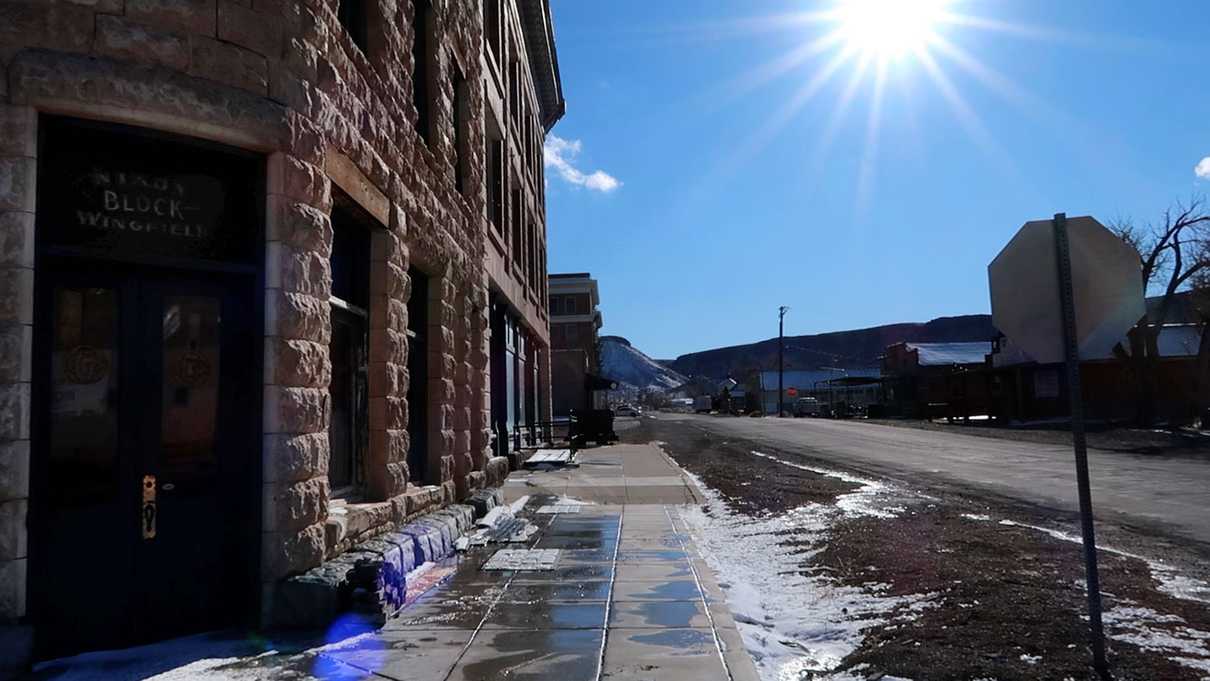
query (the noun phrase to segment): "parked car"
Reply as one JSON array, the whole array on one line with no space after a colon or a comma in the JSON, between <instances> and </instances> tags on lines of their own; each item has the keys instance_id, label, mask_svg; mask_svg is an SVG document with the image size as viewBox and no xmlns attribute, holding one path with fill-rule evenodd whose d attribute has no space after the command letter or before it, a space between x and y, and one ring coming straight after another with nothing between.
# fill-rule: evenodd
<instances>
[{"instance_id":1,"label":"parked car","mask_svg":"<svg viewBox=\"0 0 1210 681\"><path fill-rule=\"evenodd\" d=\"M641 416L642 412L641 408L633 405L621 405L615 409L615 413L619 416L627 416L636 417Z\"/></svg>"},{"instance_id":2,"label":"parked car","mask_svg":"<svg viewBox=\"0 0 1210 681\"><path fill-rule=\"evenodd\" d=\"M814 397L801 397L796 400L794 407L794 416L799 417L810 416L817 417L821 415L823 405Z\"/></svg>"}]
</instances>

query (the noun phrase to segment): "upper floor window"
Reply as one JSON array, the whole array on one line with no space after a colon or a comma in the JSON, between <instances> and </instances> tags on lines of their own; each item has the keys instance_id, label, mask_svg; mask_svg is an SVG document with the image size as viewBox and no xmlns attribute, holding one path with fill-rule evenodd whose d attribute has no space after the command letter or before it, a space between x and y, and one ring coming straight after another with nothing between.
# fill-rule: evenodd
<instances>
[{"instance_id":1,"label":"upper floor window","mask_svg":"<svg viewBox=\"0 0 1210 681\"><path fill-rule=\"evenodd\" d=\"M522 233L522 195L518 181L514 174L512 178L511 207L511 252L510 256L514 266L520 267L522 263L523 252Z\"/></svg>"},{"instance_id":2,"label":"upper floor window","mask_svg":"<svg viewBox=\"0 0 1210 681\"><path fill-rule=\"evenodd\" d=\"M430 90L433 79L433 59L430 43L434 27L432 6L429 0L413 0L413 31L412 54L414 68L412 75L413 103L417 111L417 131L426 144L431 142L432 130Z\"/></svg>"},{"instance_id":3,"label":"upper floor window","mask_svg":"<svg viewBox=\"0 0 1210 681\"><path fill-rule=\"evenodd\" d=\"M365 0L338 0L337 17L339 22L355 44L363 53L367 52L367 11Z\"/></svg>"},{"instance_id":4,"label":"upper floor window","mask_svg":"<svg viewBox=\"0 0 1210 681\"><path fill-rule=\"evenodd\" d=\"M483 0L483 12L484 38L491 54L498 60L500 59L500 34L501 30L500 17L500 0Z\"/></svg>"},{"instance_id":5,"label":"upper floor window","mask_svg":"<svg viewBox=\"0 0 1210 681\"><path fill-rule=\"evenodd\" d=\"M454 161L455 185L458 191L465 194L468 189L469 180L468 175L469 152L467 148L469 133L470 118L468 85L462 71L451 58L453 65L453 72L454 146L455 157Z\"/></svg>"},{"instance_id":6,"label":"upper floor window","mask_svg":"<svg viewBox=\"0 0 1210 681\"><path fill-rule=\"evenodd\" d=\"M509 104L510 114L513 121L519 121L520 113L520 82L521 74L520 61L515 59L511 63L508 76L509 82ZM516 48L512 51L516 55Z\"/></svg>"},{"instance_id":7,"label":"upper floor window","mask_svg":"<svg viewBox=\"0 0 1210 681\"><path fill-rule=\"evenodd\" d=\"M504 199L505 189L503 184L504 172L504 143L495 127L494 122L489 118L485 140L486 147L484 156L486 167L485 178L487 186L486 206L488 219L501 237L505 237L504 218Z\"/></svg>"}]
</instances>

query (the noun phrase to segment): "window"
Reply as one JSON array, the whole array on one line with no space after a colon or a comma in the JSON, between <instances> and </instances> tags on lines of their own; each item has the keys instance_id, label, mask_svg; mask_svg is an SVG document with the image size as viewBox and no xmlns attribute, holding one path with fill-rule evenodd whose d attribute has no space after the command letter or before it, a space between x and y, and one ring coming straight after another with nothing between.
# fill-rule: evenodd
<instances>
[{"instance_id":1,"label":"window","mask_svg":"<svg viewBox=\"0 0 1210 681\"><path fill-rule=\"evenodd\" d=\"M519 121L520 87L520 78L521 70L519 61L515 59L511 62L509 73L509 104L511 117L513 121ZM515 46L511 53L518 54Z\"/></svg>"},{"instance_id":2,"label":"window","mask_svg":"<svg viewBox=\"0 0 1210 681\"><path fill-rule=\"evenodd\" d=\"M522 235L522 195L517 178L513 175L512 182L513 189L511 196L512 200L511 207L511 252L510 256L514 267L520 266L523 252Z\"/></svg>"},{"instance_id":3,"label":"window","mask_svg":"<svg viewBox=\"0 0 1210 681\"><path fill-rule=\"evenodd\" d=\"M464 76L451 55L451 61L453 69L454 148L455 157L454 161L455 187L461 193L465 194L468 187L468 170L467 165L469 158L467 147L469 132L469 100L468 87Z\"/></svg>"},{"instance_id":4,"label":"window","mask_svg":"<svg viewBox=\"0 0 1210 681\"><path fill-rule=\"evenodd\" d=\"M489 220L501 237L505 237L504 224L504 209L503 205L504 193L503 180L504 174L504 150L503 143L489 120L489 130L486 139L487 148L485 153L487 193L486 207Z\"/></svg>"},{"instance_id":5,"label":"window","mask_svg":"<svg viewBox=\"0 0 1210 681\"><path fill-rule=\"evenodd\" d=\"M417 111L417 131L426 144L431 142L431 122L430 81L432 77L432 60L429 43L432 29L432 7L429 0L413 0L413 31L412 54L414 68L412 75L413 103Z\"/></svg>"},{"instance_id":6,"label":"window","mask_svg":"<svg viewBox=\"0 0 1210 681\"><path fill-rule=\"evenodd\" d=\"M361 483L363 477L361 469L368 443L368 325L370 232L363 217L350 207L336 205L332 212L333 236L331 259L332 282L330 355L332 367L330 387L331 416L329 428L330 461L329 466L329 483L335 493L347 493Z\"/></svg>"},{"instance_id":7,"label":"window","mask_svg":"<svg viewBox=\"0 0 1210 681\"><path fill-rule=\"evenodd\" d=\"M555 315L559 314L559 306L561 302L561 297L557 296L550 297L549 306L549 310L550 314Z\"/></svg>"},{"instance_id":8,"label":"window","mask_svg":"<svg viewBox=\"0 0 1210 681\"><path fill-rule=\"evenodd\" d=\"M483 7L484 38L491 54L499 61L500 55L500 0L484 0Z\"/></svg>"},{"instance_id":9,"label":"window","mask_svg":"<svg viewBox=\"0 0 1210 681\"><path fill-rule=\"evenodd\" d=\"M367 52L367 14L364 0L338 0L337 17L340 24L349 35L352 41L363 53Z\"/></svg>"},{"instance_id":10,"label":"window","mask_svg":"<svg viewBox=\"0 0 1210 681\"><path fill-rule=\"evenodd\" d=\"M537 237L534 220L532 218L529 222L528 229L530 239L529 258L528 256L529 268L529 282L531 287L536 291L538 287L538 260Z\"/></svg>"},{"instance_id":11,"label":"window","mask_svg":"<svg viewBox=\"0 0 1210 681\"><path fill-rule=\"evenodd\" d=\"M413 267L409 269L411 284L411 293L408 303L408 362L409 382L407 395L409 416L407 429L409 434L408 469L411 481L422 482L427 479L428 367L428 350L427 345L429 281L427 275Z\"/></svg>"}]
</instances>

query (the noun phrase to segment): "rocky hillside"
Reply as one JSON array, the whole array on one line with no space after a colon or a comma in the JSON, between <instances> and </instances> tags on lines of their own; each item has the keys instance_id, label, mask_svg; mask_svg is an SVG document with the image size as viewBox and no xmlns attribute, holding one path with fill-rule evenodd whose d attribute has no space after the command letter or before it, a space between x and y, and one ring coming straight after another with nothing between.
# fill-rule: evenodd
<instances>
[{"instance_id":1,"label":"rocky hillside","mask_svg":"<svg viewBox=\"0 0 1210 681\"><path fill-rule=\"evenodd\" d=\"M785 369L812 369L821 366L860 367L877 366L879 357L888 345L904 341L933 342L989 341L996 335L989 314L938 318L925 323L899 323L864 329L798 336L786 336L785 341ZM778 342L775 337L759 342L709 350L682 355L670 363L670 368L683 375L702 375L715 378L738 377L757 369L768 369L776 366Z\"/></svg>"},{"instance_id":2,"label":"rocky hillside","mask_svg":"<svg viewBox=\"0 0 1210 681\"><path fill-rule=\"evenodd\" d=\"M651 358L632 346L628 340L619 336L603 336L599 338L600 350L601 374L605 377L634 388L645 389L670 389L680 386L687 380L684 376Z\"/></svg>"}]
</instances>

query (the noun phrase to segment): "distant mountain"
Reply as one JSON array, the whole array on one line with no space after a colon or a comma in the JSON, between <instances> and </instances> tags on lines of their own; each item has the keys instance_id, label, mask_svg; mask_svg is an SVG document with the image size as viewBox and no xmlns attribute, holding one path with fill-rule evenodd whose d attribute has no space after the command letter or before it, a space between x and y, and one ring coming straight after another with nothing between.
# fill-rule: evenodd
<instances>
[{"instance_id":1,"label":"distant mountain","mask_svg":"<svg viewBox=\"0 0 1210 681\"><path fill-rule=\"evenodd\" d=\"M899 323L863 329L798 336L786 336L785 341L785 369L813 369L822 366L853 368L877 366L886 346L901 342L944 342L991 341L997 333L988 314L937 318L925 323ZM714 349L682 355L666 366L684 376L698 375L721 379L729 376L739 379L753 370L776 368L778 344L777 337L754 343Z\"/></svg>"},{"instance_id":2,"label":"distant mountain","mask_svg":"<svg viewBox=\"0 0 1210 681\"><path fill-rule=\"evenodd\" d=\"M600 352L601 374L605 377L634 388L645 389L653 388L668 389L677 387L687 382L686 378L657 360L652 359L631 345L627 339L619 336L601 336L600 340Z\"/></svg>"}]
</instances>

